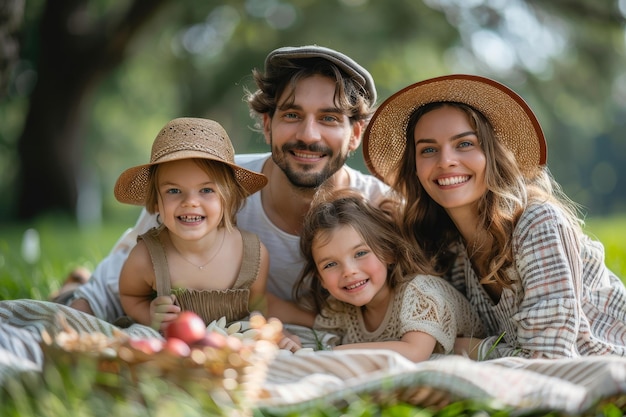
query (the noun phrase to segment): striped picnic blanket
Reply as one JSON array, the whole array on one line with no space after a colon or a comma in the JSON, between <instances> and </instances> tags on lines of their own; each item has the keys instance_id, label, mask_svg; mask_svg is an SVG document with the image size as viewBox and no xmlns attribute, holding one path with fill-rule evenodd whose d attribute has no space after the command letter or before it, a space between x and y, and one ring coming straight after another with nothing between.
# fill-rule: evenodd
<instances>
[{"instance_id":1,"label":"striped picnic blanket","mask_svg":"<svg viewBox=\"0 0 626 417\"><path fill-rule=\"evenodd\" d=\"M494 401L523 413L547 410L573 415L587 412L603 401L620 401L623 407L626 402L626 358L611 356L553 360L532 360L520 358L507 358L478 362L456 355L436 355L429 361L414 363L391 351L379 350L348 350L344 351L319 351L302 354L280 353L271 362L262 388L266 394L255 404L258 408L277 413L297 412L319 404L345 404L356 395L368 395L381 400L396 399L420 406L440 407L454 401L469 399L481 401ZM53 329L58 325L57 314L62 313L70 326L78 331L97 331L111 336L118 329L110 324L62 305L43 301L25 300L0 301L0 385L17 372L41 369L43 357L39 349L40 333L43 329ZM148 337L160 337L156 331L144 326L134 325L124 331L132 335Z\"/></svg>"}]
</instances>

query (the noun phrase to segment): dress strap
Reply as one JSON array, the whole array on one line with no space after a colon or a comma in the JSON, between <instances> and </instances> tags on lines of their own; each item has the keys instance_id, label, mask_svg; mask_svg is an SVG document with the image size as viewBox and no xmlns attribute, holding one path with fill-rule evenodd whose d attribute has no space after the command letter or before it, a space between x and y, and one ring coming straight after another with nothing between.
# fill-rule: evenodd
<instances>
[{"instance_id":1,"label":"dress strap","mask_svg":"<svg viewBox=\"0 0 626 417\"><path fill-rule=\"evenodd\" d=\"M234 285L234 288L246 288L250 287L257 277L260 268L261 250L260 240L256 234L243 230L239 229L242 236L243 244L243 257L239 275Z\"/></svg>"},{"instance_id":2,"label":"dress strap","mask_svg":"<svg viewBox=\"0 0 626 417\"><path fill-rule=\"evenodd\" d=\"M149 252L152 262L155 274L157 292L157 296L167 295L171 294L171 287L168 264L164 248L159 238L160 233L164 229L164 225L159 227L151 229L147 232L137 238L143 240Z\"/></svg>"}]
</instances>

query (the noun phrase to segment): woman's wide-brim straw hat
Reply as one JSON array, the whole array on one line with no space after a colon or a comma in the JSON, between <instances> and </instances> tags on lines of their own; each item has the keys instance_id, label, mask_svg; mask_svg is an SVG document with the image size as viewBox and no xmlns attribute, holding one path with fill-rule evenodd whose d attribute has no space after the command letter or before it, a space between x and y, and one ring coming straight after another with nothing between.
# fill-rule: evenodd
<instances>
[{"instance_id":1,"label":"woman's wide-brim straw hat","mask_svg":"<svg viewBox=\"0 0 626 417\"><path fill-rule=\"evenodd\" d=\"M547 153L545 138L538 120L526 102L519 95L509 88L491 79L474 75L456 74L429 79L411 85L395 93L380 105L370 121L363 138L364 156L366 166L373 175L389 184L394 180L394 175L405 152L407 140L407 127L409 119L416 109L426 104L436 102L453 102L466 104L479 111L489 120L499 141L512 151L522 172L530 173L537 167L546 163Z\"/></svg>"},{"instance_id":2,"label":"woman's wide-brim straw hat","mask_svg":"<svg viewBox=\"0 0 626 417\"><path fill-rule=\"evenodd\" d=\"M248 170L235 164L234 158L235 152L229 137L221 125L213 120L198 118L178 118L169 122L163 127L154 140L149 163L129 168L122 173L115 184L114 193L117 200L123 203L138 205L145 205L150 172L152 166L163 163L186 159L204 159L216 161L230 166L233 170L236 181L250 194L257 192L267 184L267 178L262 174Z\"/></svg>"}]
</instances>

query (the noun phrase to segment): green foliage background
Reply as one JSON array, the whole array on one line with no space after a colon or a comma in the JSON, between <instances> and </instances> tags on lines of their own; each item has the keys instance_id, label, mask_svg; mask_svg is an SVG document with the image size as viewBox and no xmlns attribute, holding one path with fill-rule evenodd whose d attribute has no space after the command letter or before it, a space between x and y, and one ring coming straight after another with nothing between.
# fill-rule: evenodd
<instances>
[{"instance_id":1,"label":"green foliage background","mask_svg":"<svg viewBox=\"0 0 626 417\"><path fill-rule=\"evenodd\" d=\"M80 105L85 119L76 175L82 200L77 214L80 224L92 225L127 213L130 209L113 200L112 189L116 178L126 167L147 161L154 136L168 120L181 116L207 117L220 121L232 137L237 153L267 151L267 145L256 131L243 101L244 89L251 87L250 69L261 66L268 51L284 45L322 44L344 51L370 70L376 81L381 101L402 87L425 78L456 72L476 73L497 79L519 92L535 110L548 138L549 166L570 197L587 208L592 218L625 211L626 195L620 192L626 185L626 141L622 140L626 113L626 52L624 31L626 7L622 1L589 2L585 0L515 0L504 2L492 0L467 1L457 0L388 0L383 2L363 0L264 0L204 1L166 1L158 14L135 38L122 63L98 85L94 95ZM10 76L8 95L0 98L0 194L0 224L15 222L15 208L16 184L19 166L16 152L32 90L37 80L37 64L41 51L37 37L44 0L26 1L20 39L21 59ZM135 1L98 0L88 2L76 21L88 29L122 13ZM349 163L356 168L366 170L359 153ZM53 96L48 106L56 105Z\"/></svg>"}]
</instances>

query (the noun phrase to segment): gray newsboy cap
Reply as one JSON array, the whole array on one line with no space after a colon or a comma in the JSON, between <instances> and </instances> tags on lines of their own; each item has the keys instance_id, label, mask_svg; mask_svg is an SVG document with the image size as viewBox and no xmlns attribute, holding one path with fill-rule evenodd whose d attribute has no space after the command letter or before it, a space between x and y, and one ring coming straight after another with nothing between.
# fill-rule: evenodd
<instances>
[{"instance_id":1,"label":"gray newsboy cap","mask_svg":"<svg viewBox=\"0 0 626 417\"><path fill-rule=\"evenodd\" d=\"M369 72L351 58L333 49L315 45L308 45L297 47L283 47L276 49L268 54L265 61L265 68L266 72L271 71L273 66L277 64L281 60L315 58L320 58L325 59L335 64L352 77L368 92L372 107L375 104L377 97L376 89L373 78Z\"/></svg>"}]
</instances>

